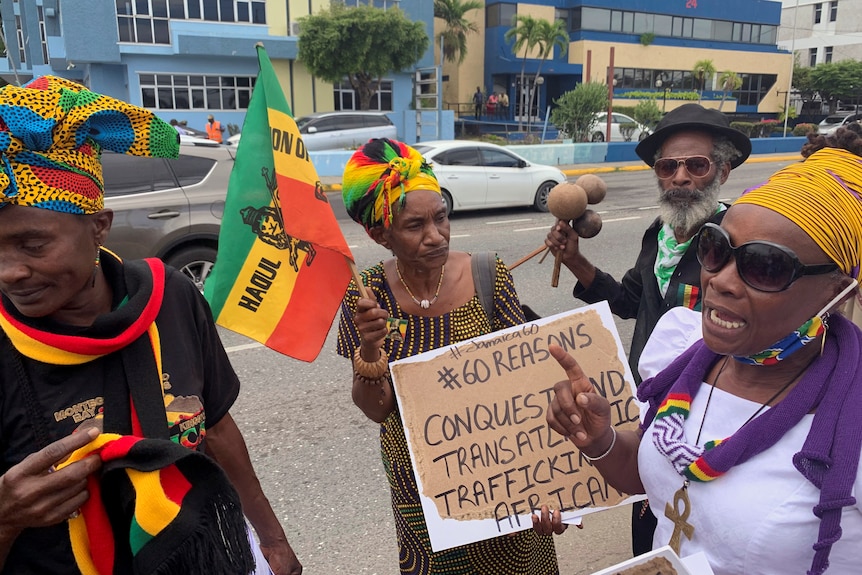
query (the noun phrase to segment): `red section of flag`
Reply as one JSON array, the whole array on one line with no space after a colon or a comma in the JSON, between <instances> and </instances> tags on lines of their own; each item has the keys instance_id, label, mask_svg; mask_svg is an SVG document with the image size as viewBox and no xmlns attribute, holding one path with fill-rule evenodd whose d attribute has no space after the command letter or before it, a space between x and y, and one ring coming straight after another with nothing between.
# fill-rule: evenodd
<instances>
[{"instance_id":1,"label":"red section of flag","mask_svg":"<svg viewBox=\"0 0 862 575\"><path fill-rule=\"evenodd\" d=\"M314 361L321 349L344 295L345 287L350 282L351 274L343 254L330 250L319 248L311 265L304 265L298 275L291 299L278 325L266 345L274 349L291 349L291 357L305 361Z\"/></svg>"}]
</instances>

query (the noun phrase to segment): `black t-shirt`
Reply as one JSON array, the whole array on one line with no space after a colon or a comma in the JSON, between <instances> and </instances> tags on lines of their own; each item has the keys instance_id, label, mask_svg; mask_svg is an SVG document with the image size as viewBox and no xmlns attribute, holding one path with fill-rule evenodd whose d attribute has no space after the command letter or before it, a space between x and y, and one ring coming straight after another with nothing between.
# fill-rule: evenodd
<instances>
[{"instance_id":1,"label":"black t-shirt","mask_svg":"<svg viewBox=\"0 0 862 575\"><path fill-rule=\"evenodd\" d=\"M162 366L162 384L171 439L192 449L204 450L206 428L215 425L229 410L239 393L239 382L218 336L209 307L194 285L179 272L167 267L164 300L156 321L161 342ZM24 358L24 366L36 394L36 403L41 413L40 421L33 421L25 402L5 336L0 358L0 474L39 448L35 430L38 425L52 442L83 426L101 425L105 385L127 378L119 351L81 365L55 366ZM67 523L48 528L27 530L18 537L1 572L5 574L79 574L69 544ZM103 269L114 290L114 307L119 306L127 294L121 266L107 258L102 258ZM98 319L93 328L72 330L54 325L54 330L91 336L98 325ZM44 330L49 322L26 320Z\"/></svg>"}]
</instances>

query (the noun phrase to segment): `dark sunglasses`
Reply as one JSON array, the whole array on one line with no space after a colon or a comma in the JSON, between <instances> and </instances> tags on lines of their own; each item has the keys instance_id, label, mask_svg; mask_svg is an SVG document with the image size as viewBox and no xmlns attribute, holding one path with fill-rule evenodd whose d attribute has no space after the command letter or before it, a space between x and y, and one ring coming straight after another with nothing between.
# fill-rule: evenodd
<instances>
[{"instance_id":1,"label":"dark sunglasses","mask_svg":"<svg viewBox=\"0 0 862 575\"><path fill-rule=\"evenodd\" d=\"M809 265L802 264L792 250L780 245L764 241L751 241L734 248L724 229L713 223L706 223L700 229L695 238L697 243L696 252L698 261L707 272L716 273L724 267L732 256L735 260L739 276L747 285L759 291L768 292L779 292L785 290L795 281L803 275L819 275L829 273L838 269L838 265L834 263Z\"/></svg>"},{"instance_id":2,"label":"dark sunglasses","mask_svg":"<svg viewBox=\"0 0 862 575\"><path fill-rule=\"evenodd\" d=\"M683 158L664 158L656 160L654 166L654 170L658 178L663 179L669 179L675 175L680 165L684 165L686 170L691 176L698 177L705 177L709 172L713 163L711 159L705 156L690 156Z\"/></svg>"}]
</instances>

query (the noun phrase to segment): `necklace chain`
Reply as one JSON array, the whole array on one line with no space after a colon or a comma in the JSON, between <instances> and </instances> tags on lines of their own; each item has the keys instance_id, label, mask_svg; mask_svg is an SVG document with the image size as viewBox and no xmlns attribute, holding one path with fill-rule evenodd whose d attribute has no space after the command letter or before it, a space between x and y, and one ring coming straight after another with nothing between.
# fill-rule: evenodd
<instances>
[{"instance_id":1,"label":"necklace chain","mask_svg":"<svg viewBox=\"0 0 862 575\"><path fill-rule=\"evenodd\" d=\"M738 428L741 429L750 422L757 416L786 390L795 381L806 371L813 361L809 362L767 400ZM713 392L717 386L718 380L728 362L729 356L725 356L724 361L716 376L710 389L703 415L695 442L695 445L699 445L702 432L707 412L709 408Z\"/></svg>"},{"instance_id":2,"label":"necklace chain","mask_svg":"<svg viewBox=\"0 0 862 575\"><path fill-rule=\"evenodd\" d=\"M402 276L397 258L396 259L396 270L399 280L415 304L419 306L423 309L427 309L437 301L442 283L445 269L445 263L441 268L441 270L434 296L430 301L428 299L418 300L404 280Z\"/></svg>"}]
</instances>

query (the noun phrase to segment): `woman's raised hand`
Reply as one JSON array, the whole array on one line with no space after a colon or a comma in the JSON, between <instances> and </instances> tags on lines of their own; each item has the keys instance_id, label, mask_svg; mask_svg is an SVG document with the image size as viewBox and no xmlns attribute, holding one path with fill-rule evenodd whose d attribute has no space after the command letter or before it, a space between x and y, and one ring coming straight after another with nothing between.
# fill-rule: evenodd
<instances>
[{"instance_id":1,"label":"woman's raised hand","mask_svg":"<svg viewBox=\"0 0 862 575\"><path fill-rule=\"evenodd\" d=\"M610 405L607 400L595 391L590 381L574 358L557 345L551 344L548 350L566 372L568 379L558 382L554 387L554 395L547 413L547 420L551 428L568 438L582 451L591 456L599 455L608 445L607 435L611 434Z\"/></svg>"}]
</instances>

